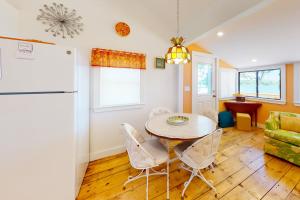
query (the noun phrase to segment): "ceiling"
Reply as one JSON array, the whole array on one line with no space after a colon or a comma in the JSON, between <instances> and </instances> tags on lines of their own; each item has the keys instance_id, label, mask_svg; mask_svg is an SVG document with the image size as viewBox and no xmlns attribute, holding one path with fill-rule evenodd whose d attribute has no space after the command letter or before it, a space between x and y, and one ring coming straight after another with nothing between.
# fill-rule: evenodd
<instances>
[{"instance_id":1,"label":"ceiling","mask_svg":"<svg viewBox=\"0 0 300 200\"><path fill-rule=\"evenodd\" d=\"M300 4L300 0L180 0L180 35L184 36L188 43L194 42L198 43L209 51L215 54L238 68L242 67L259 66L300 61L300 28L299 24L300 14L299 10ZM127 19L131 19L142 24L147 29L160 36L163 41L167 41L172 36L176 35L176 0L101 0L61 0L59 1L70 6L75 5L80 5L81 2L91 6L101 6L102 3L110 4L111 7L125 14ZM49 0L6 0L20 10L28 8L38 9L42 3L52 2ZM221 39L216 36L216 31L223 31L225 34ZM257 59L255 63L250 60ZM77 4L71 4L76 1Z\"/></svg>"},{"instance_id":2,"label":"ceiling","mask_svg":"<svg viewBox=\"0 0 300 200\"><path fill-rule=\"evenodd\" d=\"M300 14L300 0L274 0L254 12L240 16L212 30L195 41L200 44L218 56L228 61L237 68L244 67L259 66L286 63L290 63L300 61L300 28L299 24ZM224 37L218 38L216 34L219 30L224 32ZM257 60L256 62L252 62L253 58Z\"/></svg>"},{"instance_id":3,"label":"ceiling","mask_svg":"<svg viewBox=\"0 0 300 200\"><path fill-rule=\"evenodd\" d=\"M180 0L179 12L180 16L180 33L187 41L191 41L201 35L241 13L250 8L259 4L263 0ZM149 13L149 16L154 19L155 23L159 24L163 27L161 31L168 32L168 37L176 36L176 11L177 5L176 0L128 0L125 2L136 6L131 10L130 15L135 15L136 19L142 18L145 14ZM121 0L113 0L119 5ZM142 12L138 12L139 9Z\"/></svg>"},{"instance_id":4,"label":"ceiling","mask_svg":"<svg viewBox=\"0 0 300 200\"><path fill-rule=\"evenodd\" d=\"M188 42L217 26L261 2L263 0L180 0L180 34L184 36ZM108 2L114 5L114 8L121 10L122 12L126 11L130 17L141 21L144 25L160 34L164 39L168 39L172 36L176 35L176 0L125 0L79 0L86 3L93 4L97 4L100 2ZM46 0L5 0L17 8L21 10L29 6L37 5L37 3L42 4L50 1ZM63 3L65 2L70 3L70 0L59 0ZM77 2L78 0L72 0Z\"/></svg>"}]
</instances>

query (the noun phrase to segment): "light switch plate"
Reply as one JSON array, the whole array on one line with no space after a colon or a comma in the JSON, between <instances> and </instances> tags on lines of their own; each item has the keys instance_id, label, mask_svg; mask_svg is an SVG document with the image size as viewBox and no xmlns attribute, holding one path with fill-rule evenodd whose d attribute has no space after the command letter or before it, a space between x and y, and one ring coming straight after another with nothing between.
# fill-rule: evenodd
<instances>
[{"instance_id":1,"label":"light switch plate","mask_svg":"<svg viewBox=\"0 0 300 200\"><path fill-rule=\"evenodd\" d=\"M190 91L190 87L191 86L188 85L184 86L184 90L185 92L189 92Z\"/></svg>"}]
</instances>

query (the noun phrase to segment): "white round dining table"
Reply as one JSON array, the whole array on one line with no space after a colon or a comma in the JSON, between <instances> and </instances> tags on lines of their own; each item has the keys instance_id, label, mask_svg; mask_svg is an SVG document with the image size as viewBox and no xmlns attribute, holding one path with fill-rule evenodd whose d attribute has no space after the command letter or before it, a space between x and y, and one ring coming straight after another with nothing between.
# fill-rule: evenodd
<instances>
[{"instance_id":1,"label":"white round dining table","mask_svg":"<svg viewBox=\"0 0 300 200\"><path fill-rule=\"evenodd\" d=\"M146 122L145 128L148 133L157 137L162 138L169 140L189 140L198 139L203 137L213 132L217 129L217 123L211 119L202 115L195 114L181 113L171 113L169 114L165 114L156 116ZM184 116L189 118L186 124L180 125L171 125L167 123L167 119L172 116Z\"/></svg>"},{"instance_id":2,"label":"white round dining table","mask_svg":"<svg viewBox=\"0 0 300 200\"><path fill-rule=\"evenodd\" d=\"M145 125L145 128L148 133L157 137L163 139L169 155L170 151L169 142L171 140L192 140L201 138L213 132L217 129L217 123L207 117L200 115L195 114L179 113L172 113L168 114L164 114L156 116L148 120ZM172 125L167 123L168 118L174 116L184 116L190 119L185 124L181 125ZM177 158L171 159L169 158L167 161L167 188L169 188L169 171L170 163L178 159ZM170 199L169 189L167 189L167 199Z\"/></svg>"}]
</instances>

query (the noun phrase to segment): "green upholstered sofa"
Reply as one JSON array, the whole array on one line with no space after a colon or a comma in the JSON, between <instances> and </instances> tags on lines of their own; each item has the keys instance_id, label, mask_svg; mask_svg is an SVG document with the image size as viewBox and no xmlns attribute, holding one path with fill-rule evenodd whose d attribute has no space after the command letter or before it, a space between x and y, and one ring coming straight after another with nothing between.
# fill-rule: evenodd
<instances>
[{"instance_id":1,"label":"green upholstered sofa","mask_svg":"<svg viewBox=\"0 0 300 200\"><path fill-rule=\"evenodd\" d=\"M264 151L269 154L279 157L297 165L300 166L300 133L288 130L282 129L281 121L284 116L300 118L300 114L291 113L285 112L270 112L270 115L268 119L265 124L265 140Z\"/></svg>"}]
</instances>

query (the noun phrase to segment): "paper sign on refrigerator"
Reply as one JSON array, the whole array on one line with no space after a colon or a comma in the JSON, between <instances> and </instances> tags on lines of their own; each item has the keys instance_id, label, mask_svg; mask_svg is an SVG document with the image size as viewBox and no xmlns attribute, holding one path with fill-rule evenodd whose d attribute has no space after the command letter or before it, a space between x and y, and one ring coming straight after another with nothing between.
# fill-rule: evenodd
<instances>
[{"instance_id":1,"label":"paper sign on refrigerator","mask_svg":"<svg viewBox=\"0 0 300 200\"><path fill-rule=\"evenodd\" d=\"M16 58L21 59L34 59L34 48L33 44L25 42L19 42L18 44Z\"/></svg>"}]
</instances>

